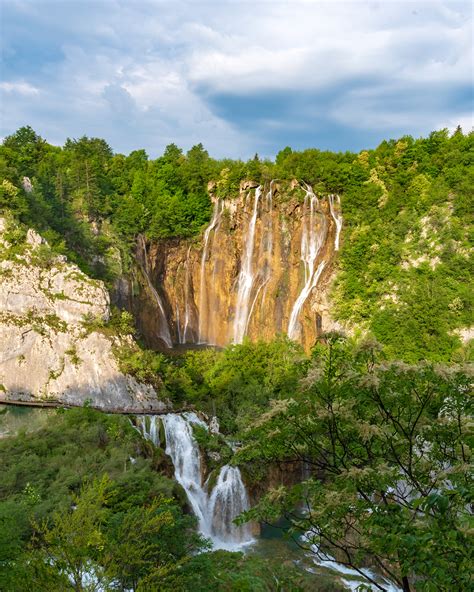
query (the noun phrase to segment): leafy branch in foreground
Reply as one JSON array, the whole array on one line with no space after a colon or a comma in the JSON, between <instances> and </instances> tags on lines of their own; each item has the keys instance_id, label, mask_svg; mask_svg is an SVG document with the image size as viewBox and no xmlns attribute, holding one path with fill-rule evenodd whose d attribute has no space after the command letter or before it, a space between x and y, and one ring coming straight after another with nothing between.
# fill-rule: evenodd
<instances>
[{"instance_id":1,"label":"leafy branch in foreground","mask_svg":"<svg viewBox=\"0 0 474 592\"><path fill-rule=\"evenodd\" d=\"M302 390L293 400L279 401L248 430L245 445L239 453L241 463L264 458L268 462L298 460L311 467L311 478L296 487L273 490L242 519L273 520L284 514L292 521L291 534L322 560L331 552L340 562L357 570L364 566L373 566L408 592L412 590L434 591L467 590L471 582L472 549L468 544L472 529L472 472L471 468L472 429L471 368L380 362L376 344L366 343L354 349L340 336L328 335L326 345L315 348L312 364L302 385ZM364 571L365 576L380 590L385 587Z\"/></svg>"}]
</instances>

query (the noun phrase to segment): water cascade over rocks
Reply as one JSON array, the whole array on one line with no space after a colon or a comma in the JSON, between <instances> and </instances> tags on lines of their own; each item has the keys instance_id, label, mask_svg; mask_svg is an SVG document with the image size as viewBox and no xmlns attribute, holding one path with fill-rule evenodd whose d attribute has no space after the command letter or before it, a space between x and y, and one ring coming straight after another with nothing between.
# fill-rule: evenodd
<instances>
[{"instance_id":1,"label":"water cascade over rocks","mask_svg":"<svg viewBox=\"0 0 474 592\"><path fill-rule=\"evenodd\" d=\"M150 258L150 268L161 270L158 294L151 294L156 299L160 325L163 317L163 307L168 313L162 339L169 346L168 333L175 344L206 344L224 346L230 343L241 343L244 338L270 340L283 332L309 350L320 333L340 328L331 317L329 291L333 276L333 260L340 247L342 227L341 203L337 195L316 195L310 185L301 182L273 181L263 185L242 181L239 195L231 198L218 197L210 190L213 203L213 214L201 240L194 239L152 243L140 251ZM140 327L145 339L149 317L145 315ZM167 306L160 307L160 294Z\"/></svg>"},{"instance_id":2,"label":"water cascade over rocks","mask_svg":"<svg viewBox=\"0 0 474 592\"><path fill-rule=\"evenodd\" d=\"M176 479L185 491L192 509L198 520L200 532L212 541L215 548L236 550L253 540L248 526L235 526L233 522L234 518L249 508L248 496L238 468L226 465L221 468L215 485L211 491L208 490L208 483L203 483L202 460L198 444L193 436L192 424L198 424L207 429L209 427L193 413L159 415L157 416L141 416L137 418L137 427L144 437L153 442L156 446L160 446L159 427L160 419L163 423L166 441L166 453L172 458Z\"/></svg>"},{"instance_id":3,"label":"water cascade over rocks","mask_svg":"<svg viewBox=\"0 0 474 592\"><path fill-rule=\"evenodd\" d=\"M302 239L301 240L301 257L304 267L305 283L293 306L290 317L288 327L288 336L293 339L296 339L300 328L298 322L300 312L310 293L316 286L326 263L323 259L316 268L316 262L320 251L326 239L327 231L327 224L326 219L319 209L319 201L309 185L307 186L304 204Z\"/></svg>"},{"instance_id":4,"label":"water cascade over rocks","mask_svg":"<svg viewBox=\"0 0 474 592\"><path fill-rule=\"evenodd\" d=\"M335 251L339 251L339 244L340 234L342 227L342 223L343 221L340 212L336 211L335 204L336 202L340 210L340 198L338 195L334 195L330 194L328 198L330 208L330 212L336 226L336 232L335 236L334 247Z\"/></svg>"},{"instance_id":5,"label":"water cascade over rocks","mask_svg":"<svg viewBox=\"0 0 474 592\"><path fill-rule=\"evenodd\" d=\"M255 232L259 201L261 194L261 185L255 191L253 210L247 231L244 235L244 245L238 284L237 299L233 331L233 339L234 343L241 343L246 331L249 312L249 307L250 297L254 281L253 254L254 250Z\"/></svg>"},{"instance_id":6,"label":"water cascade over rocks","mask_svg":"<svg viewBox=\"0 0 474 592\"><path fill-rule=\"evenodd\" d=\"M301 541L311 552L308 556L315 565L327 568L341 576L341 581L347 588L353 592L357 592L361 586L373 592L380 590L387 592L403 592L400 588L383 576L368 568L362 567L357 570L340 563L331 555L323 551L317 542L312 542L319 539L317 530L309 530L301 537Z\"/></svg>"}]
</instances>

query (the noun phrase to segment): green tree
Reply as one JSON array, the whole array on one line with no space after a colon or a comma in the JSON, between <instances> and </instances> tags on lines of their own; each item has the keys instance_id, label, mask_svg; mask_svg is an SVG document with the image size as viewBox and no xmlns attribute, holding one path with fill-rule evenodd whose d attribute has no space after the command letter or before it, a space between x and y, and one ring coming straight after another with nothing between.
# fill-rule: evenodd
<instances>
[{"instance_id":1,"label":"green tree","mask_svg":"<svg viewBox=\"0 0 474 592\"><path fill-rule=\"evenodd\" d=\"M54 567L58 574L65 575L72 584L72 588L77 592L94 589L93 584L87 584L91 580L102 580L102 575L99 561L105 545L104 526L106 519L107 511L105 507L107 500L107 490L110 485L108 478L104 477L84 486L78 495L74 495L71 508L54 512L49 524L47 520L35 527L36 534L41 556L44 562Z\"/></svg>"},{"instance_id":2,"label":"green tree","mask_svg":"<svg viewBox=\"0 0 474 592\"><path fill-rule=\"evenodd\" d=\"M342 563L358 570L368 561L405 590L436 591L465 590L469 588L472 551L468 539L473 480L469 468L472 435L469 431L469 418L472 413L472 401L469 397L470 375L460 367L443 368L425 364L413 366L398 362L384 362L379 359L376 344L367 341L354 350L339 336L329 335L326 346L317 347L300 395L274 402L271 409L256 420L248 435L246 444L238 454L243 462L265 459L269 462L299 460L311 469L312 476L305 482L292 488L280 488L270 492L246 518L273 520L285 513L293 523L291 531L296 537L305 534L309 550L322 558L330 552ZM383 590L384 586L374 580L376 588Z\"/></svg>"}]
</instances>

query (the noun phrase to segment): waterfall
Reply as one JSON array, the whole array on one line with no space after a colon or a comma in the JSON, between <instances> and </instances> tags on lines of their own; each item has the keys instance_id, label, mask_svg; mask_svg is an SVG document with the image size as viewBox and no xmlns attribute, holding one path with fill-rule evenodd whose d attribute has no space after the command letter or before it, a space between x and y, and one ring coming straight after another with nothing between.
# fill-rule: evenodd
<instances>
[{"instance_id":1,"label":"waterfall","mask_svg":"<svg viewBox=\"0 0 474 592\"><path fill-rule=\"evenodd\" d=\"M310 293L317 284L325 266L325 262L323 260L315 270L315 264L320 251L325 241L327 232L326 218L319 212L317 212L322 224L321 232L318 232L315 219L318 200L310 186L307 186L304 203L303 224L301 247L301 259L304 265L305 277L305 283L293 306L289 320L288 331L288 336L292 339L297 339L300 330L299 317L302 308ZM309 217L308 214L308 204L309 206Z\"/></svg>"},{"instance_id":2,"label":"waterfall","mask_svg":"<svg viewBox=\"0 0 474 592\"><path fill-rule=\"evenodd\" d=\"M151 441L155 446L159 446L160 443L159 438L159 417L155 415L143 415L141 416L137 416L137 426L139 431L143 436L147 440Z\"/></svg>"},{"instance_id":3,"label":"waterfall","mask_svg":"<svg viewBox=\"0 0 474 592\"><path fill-rule=\"evenodd\" d=\"M328 197L330 212L336 226L336 230L334 246L335 251L339 251L339 242L340 234L343 222L342 217L339 213L336 213L334 206L334 197L337 201L339 207L340 205L340 197L337 195L335 196L331 194Z\"/></svg>"},{"instance_id":4,"label":"waterfall","mask_svg":"<svg viewBox=\"0 0 474 592\"><path fill-rule=\"evenodd\" d=\"M273 233L273 188L274 180L272 180L268 191L265 198L265 216L263 222L263 228L262 239L260 247L260 258L263 262L262 268L258 271L261 278L261 282L255 294L248 316L246 326L246 333L260 293L262 294L261 299L260 306L263 307L269 282L272 275Z\"/></svg>"},{"instance_id":5,"label":"waterfall","mask_svg":"<svg viewBox=\"0 0 474 592\"><path fill-rule=\"evenodd\" d=\"M334 557L324 551L319 544L320 539L318 529L314 528L307 531L302 535L301 540L302 544L312 553L306 556L311 559L315 565L329 569L341 576L350 576L351 579L341 578L342 583L350 590L356 592L362 586L366 589L371 591L382 590L386 592L403 592L399 587L380 574L366 567L362 567L357 570L336 561Z\"/></svg>"},{"instance_id":6,"label":"waterfall","mask_svg":"<svg viewBox=\"0 0 474 592\"><path fill-rule=\"evenodd\" d=\"M206 532L208 523L207 494L202 486L201 459L199 448L193 436L192 427L193 423L205 425L194 413L188 413L184 416L176 414L169 414L162 416L166 439L166 452L172 459L175 471L175 478L182 486L186 493L194 514L198 517L200 531Z\"/></svg>"},{"instance_id":7,"label":"waterfall","mask_svg":"<svg viewBox=\"0 0 474 592\"><path fill-rule=\"evenodd\" d=\"M238 468L225 465L221 469L214 487L209 493L207 483L203 483L202 462L199 447L193 435L193 423L208 429L208 426L193 413L183 413L161 415L166 439L166 453L170 456L174 466L175 477L185 491L192 509L198 520L200 532L206 537L211 539L215 548L238 550L241 545L252 542L251 534L248 526L234 526L233 521L240 513L249 509L248 497ZM159 416L137 416L137 427L144 437L159 446Z\"/></svg>"},{"instance_id":8,"label":"waterfall","mask_svg":"<svg viewBox=\"0 0 474 592\"><path fill-rule=\"evenodd\" d=\"M249 313L249 302L254 280L253 263L253 255L256 223L258 211L258 205L261 192L261 185L255 190L255 195L252 216L250 220L246 235L244 235L244 245L240 271L238 281L238 288L237 299L233 329L233 343L241 343L246 331Z\"/></svg>"},{"instance_id":9,"label":"waterfall","mask_svg":"<svg viewBox=\"0 0 474 592\"><path fill-rule=\"evenodd\" d=\"M214 206L213 216L204 234L204 245L201 260L200 281L199 304L198 342L201 344L206 342L203 335L204 329L204 316L208 321L209 311L209 298L206 298L206 263L208 252L209 239L212 231L214 230L220 219L221 214L223 210L223 202L220 200L216 200ZM206 315L204 313L205 306L207 308Z\"/></svg>"},{"instance_id":10,"label":"waterfall","mask_svg":"<svg viewBox=\"0 0 474 592\"><path fill-rule=\"evenodd\" d=\"M145 239L141 234L138 239L142 248L143 258L143 262L140 266L147 283L147 285L154 299L158 309L160 321L159 324L159 331L158 336L166 345L169 349L173 346L166 315L162 301L158 293L154 287L149 275L148 262Z\"/></svg>"},{"instance_id":11,"label":"waterfall","mask_svg":"<svg viewBox=\"0 0 474 592\"><path fill-rule=\"evenodd\" d=\"M182 334L181 329L181 323L179 309L178 302L176 302L176 310L175 314L176 324L177 334L178 340L178 344L182 344L183 342Z\"/></svg>"},{"instance_id":12,"label":"waterfall","mask_svg":"<svg viewBox=\"0 0 474 592\"><path fill-rule=\"evenodd\" d=\"M190 319L190 272L189 257L191 249L191 244L188 249L186 257L185 272L185 286L184 290L185 300L185 313L183 333L183 339L182 343L188 343L188 335ZM193 337L191 334L191 342L193 341Z\"/></svg>"},{"instance_id":13,"label":"waterfall","mask_svg":"<svg viewBox=\"0 0 474 592\"><path fill-rule=\"evenodd\" d=\"M216 484L211 495L209 505L209 513L212 518L211 532L214 537L221 541L231 541L235 543L243 543L251 540L251 534L248 525L245 525L236 527L232 521L240 514L249 509L249 505L247 493L238 468L225 465L221 470Z\"/></svg>"}]
</instances>

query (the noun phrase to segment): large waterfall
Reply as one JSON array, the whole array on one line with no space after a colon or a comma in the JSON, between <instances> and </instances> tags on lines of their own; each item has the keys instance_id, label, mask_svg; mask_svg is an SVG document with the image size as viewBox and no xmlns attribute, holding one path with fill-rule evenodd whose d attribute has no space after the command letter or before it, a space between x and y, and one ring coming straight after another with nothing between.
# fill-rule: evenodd
<instances>
[{"instance_id":1,"label":"large waterfall","mask_svg":"<svg viewBox=\"0 0 474 592\"><path fill-rule=\"evenodd\" d=\"M138 416L137 427L144 437L158 446L160 445L159 430L160 419L164 427L166 442L166 452L172 459L176 479L186 492L190 505L198 520L200 532L212 541L215 548L237 550L241 545L249 543L253 540L248 526L235 526L232 521L242 512L249 509L248 496L238 468L226 465L221 468L215 485L211 491L208 490L208 483L203 483L202 460L199 447L193 435L193 424L199 425L207 429L207 425L193 413L169 414L161 416Z\"/></svg>"},{"instance_id":2,"label":"large waterfall","mask_svg":"<svg viewBox=\"0 0 474 592\"><path fill-rule=\"evenodd\" d=\"M318 210L319 203L317 198L310 186L307 186L304 204L303 225L301 245L301 259L304 265L305 283L294 304L291 313L288 326L288 336L293 339L298 338L299 326L299 317L301 310L309 295L316 286L325 266L325 261L321 261L316 269L316 262L320 251L326 239L327 231L327 225L325 216ZM317 217L320 220L318 225L316 221Z\"/></svg>"},{"instance_id":3,"label":"large waterfall","mask_svg":"<svg viewBox=\"0 0 474 592\"><path fill-rule=\"evenodd\" d=\"M247 231L244 235L244 244L239 276L236 307L234 320L233 335L233 339L234 343L241 343L246 331L248 319L250 297L254 281L255 273L253 263L253 257L256 225L259 201L261 193L260 185L255 192L254 202L252 214Z\"/></svg>"},{"instance_id":4,"label":"large waterfall","mask_svg":"<svg viewBox=\"0 0 474 592\"><path fill-rule=\"evenodd\" d=\"M337 195L317 196L310 185L300 182L272 181L259 187L250 182L243 184L239 196L234 198L213 197L213 215L200 240L194 239L157 243L148 251L153 264L163 270L159 293L153 293L160 323L164 323L162 341L169 346L168 334L174 342L180 344L206 344L224 346L230 343L241 343L244 338L269 340L284 332L309 350L320 333L334 328L335 324L330 315L329 289L333 276L333 259L340 247L342 228L341 202ZM171 318L163 319L164 307ZM143 326L146 340L146 314ZM166 307L160 302L161 294Z\"/></svg>"}]
</instances>

